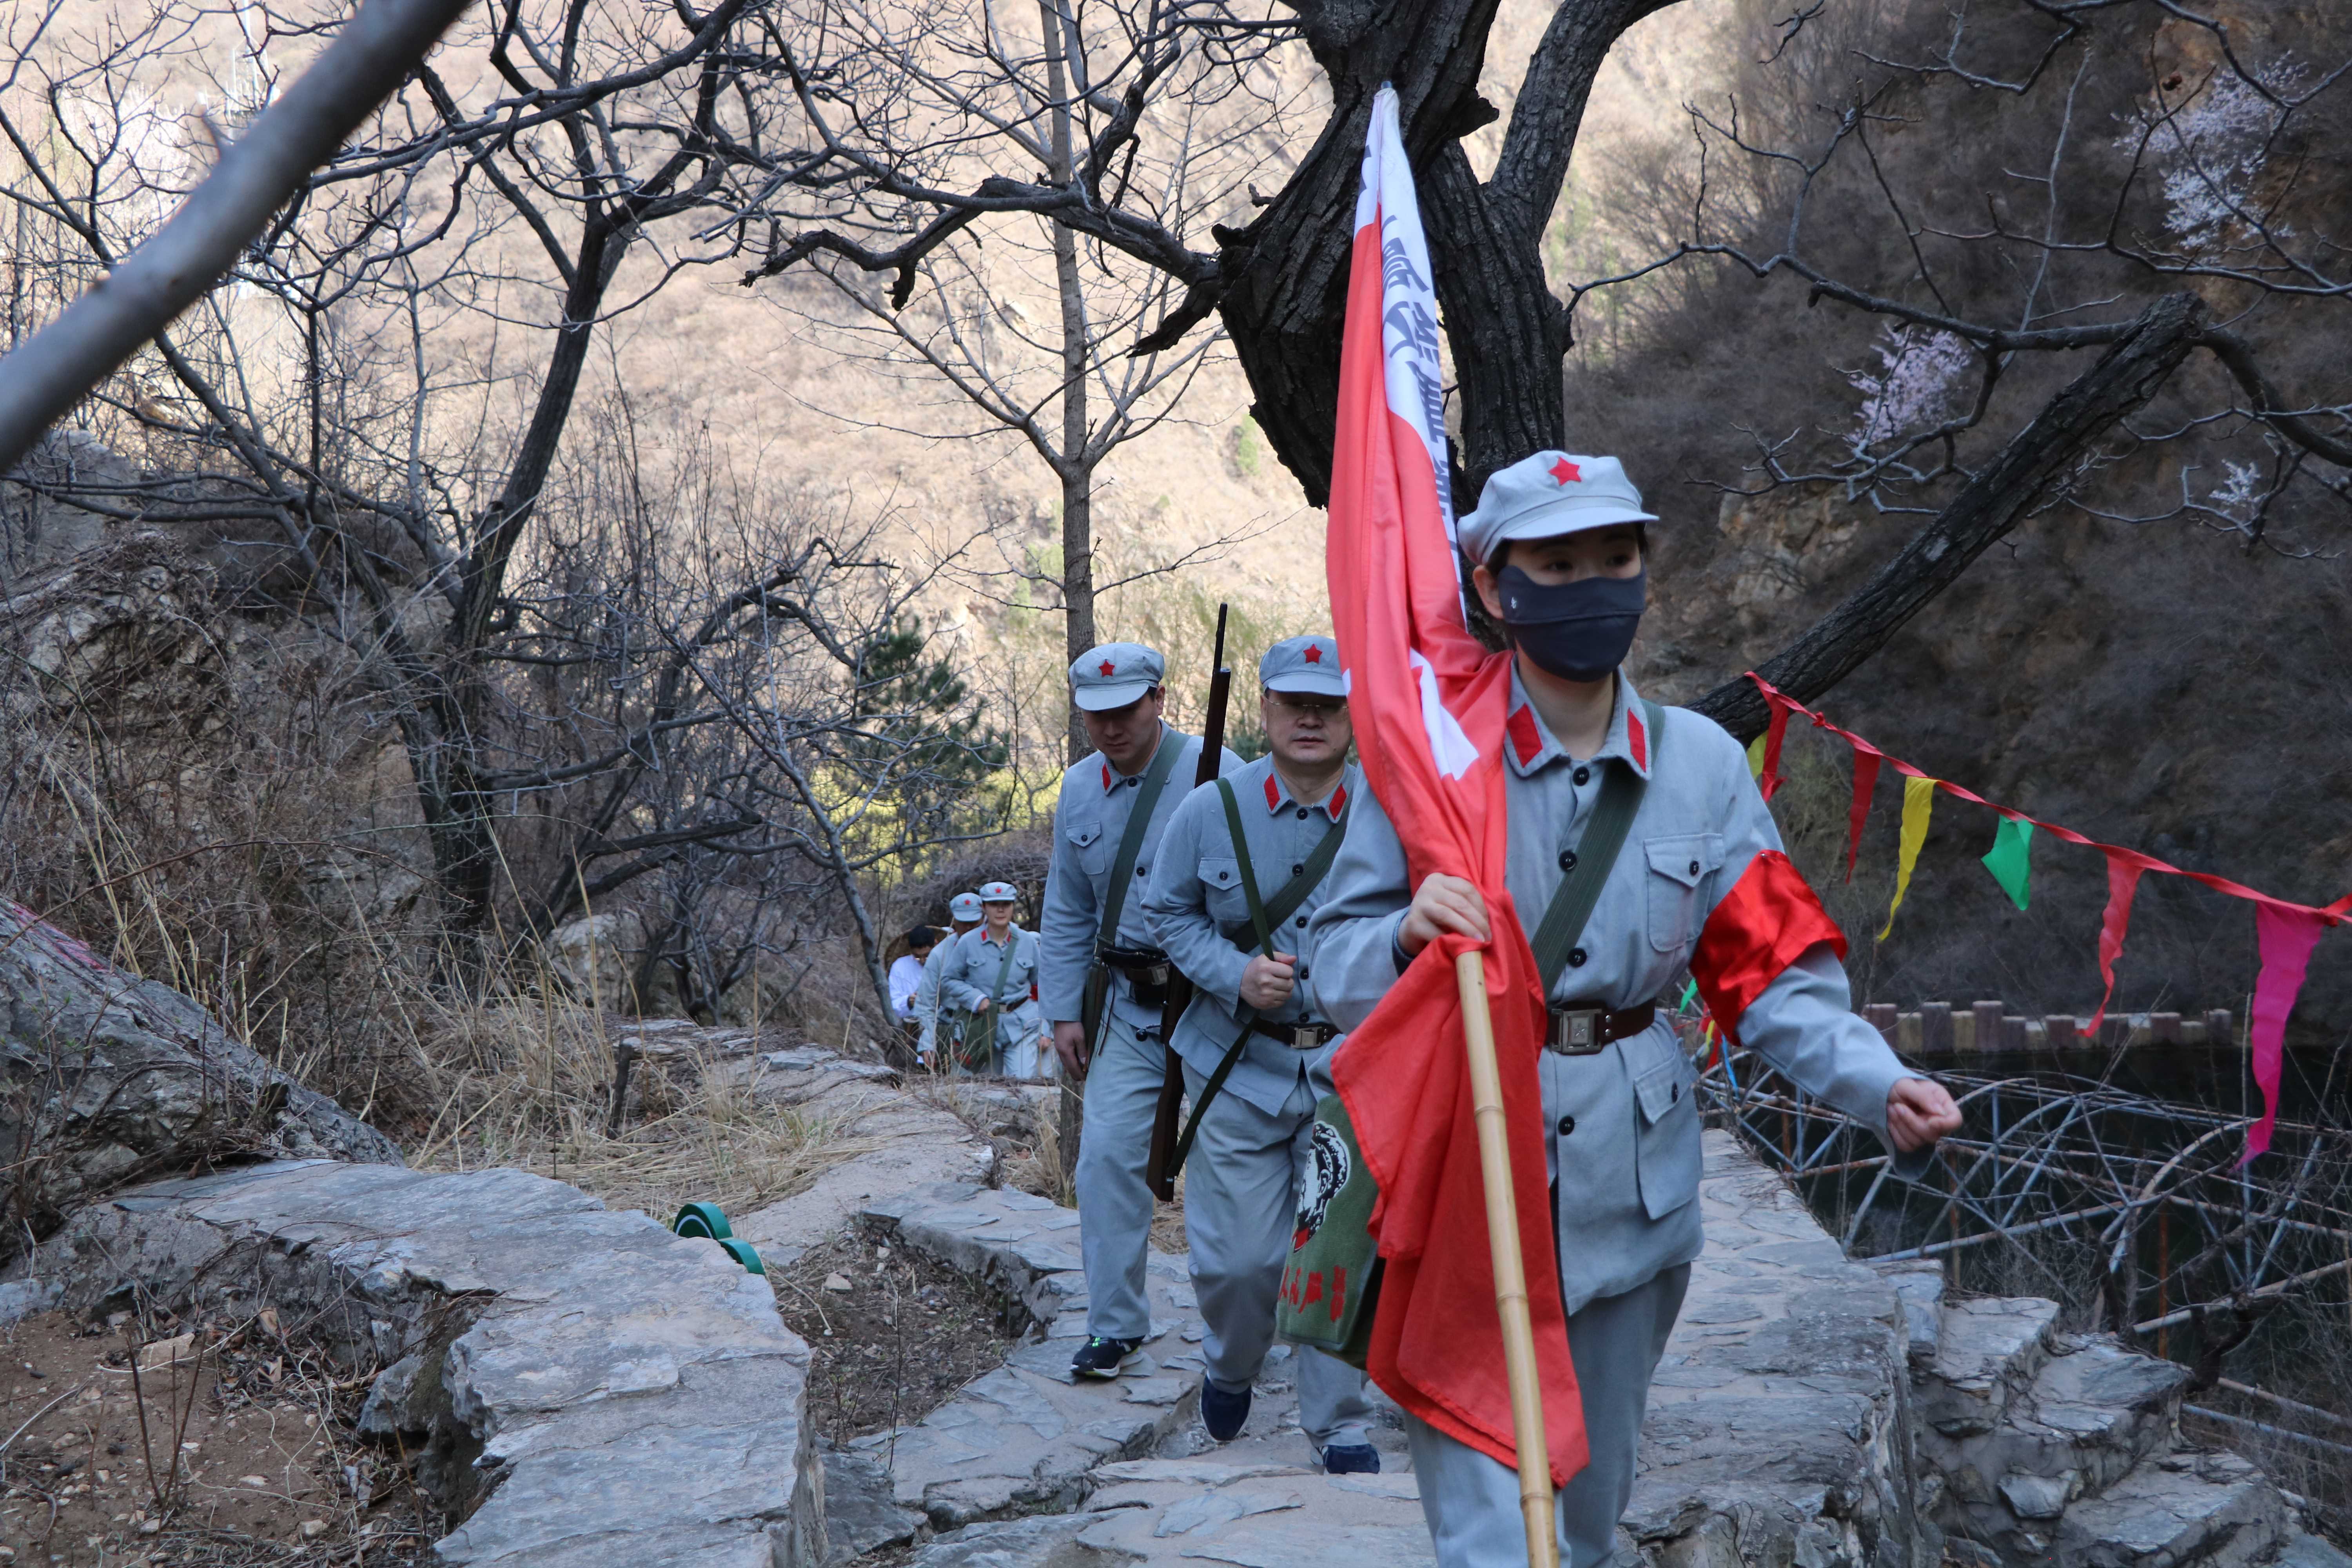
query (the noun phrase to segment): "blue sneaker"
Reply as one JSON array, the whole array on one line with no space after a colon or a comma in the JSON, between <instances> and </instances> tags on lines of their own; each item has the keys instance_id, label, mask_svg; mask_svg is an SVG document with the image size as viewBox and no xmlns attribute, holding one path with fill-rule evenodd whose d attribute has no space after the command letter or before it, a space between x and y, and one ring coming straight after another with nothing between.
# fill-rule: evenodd
<instances>
[{"instance_id":1,"label":"blue sneaker","mask_svg":"<svg viewBox=\"0 0 2352 1568\"><path fill-rule=\"evenodd\" d=\"M1237 1394L1227 1394L1204 1378L1200 1395L1201 1415L1209 1435L1218 1442L1231 1441L1241 1433L1251 1410L1252 1392L1246 1388Z\"/></svg>"},{"instance_id":2,"label":"blue sneaker","mask_svg":"<svg viewBox=\"0 0 2352 1568\"><path fill-rule=\"evenodd\" d=\"M1335 1475L1351 1473L1377 1474L1381 1470L1378 1449L1368 1444L1335 1445L1323 1448L1322 1458L1327 1473Z\"/></svg>"}]
</instances>

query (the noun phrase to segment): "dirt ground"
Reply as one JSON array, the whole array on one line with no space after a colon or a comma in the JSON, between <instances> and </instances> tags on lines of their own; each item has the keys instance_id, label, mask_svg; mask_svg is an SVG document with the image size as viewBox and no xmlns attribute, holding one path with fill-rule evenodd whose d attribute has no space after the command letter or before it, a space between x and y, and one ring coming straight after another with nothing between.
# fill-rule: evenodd
<instances>
[{"instance_id":1,"label":"dirt ground","mask_svg":"<svg viewBox=\"0 0 2352 1568\"><path fill-rule=\"evenodd\" d=\"M106 1568L246 1568L265 1564L327 1568L409 1568L427 1563L440 1522L396 1458L358 1440L352 1425L370 1379L340 1377L319 1355L281 1337L273 1313L243 1324L163 1321L134 1373L131 1349L142 1338L122 1323L88 1329L58 1312L0 1329L0 1563L49 1563Z\"/></svg>"},{"instance_id":2,"label":"dirt ground","mask_svg":"<svg viewBox=\"0 0 2352 1568\"><path fill-rule=\"evenodd\" d=\"M770 1273L781 1315L812 1347L814 1364L807 1408L821 1436L835 1442L915 1423L971 1380L1001 1365L1015 1341L1006 1331L1000 1304L955 1269L926 1256L875 1244L853 1235L834 1238L803 1257L792 1268Z\"/></svg>"}]
</instances>

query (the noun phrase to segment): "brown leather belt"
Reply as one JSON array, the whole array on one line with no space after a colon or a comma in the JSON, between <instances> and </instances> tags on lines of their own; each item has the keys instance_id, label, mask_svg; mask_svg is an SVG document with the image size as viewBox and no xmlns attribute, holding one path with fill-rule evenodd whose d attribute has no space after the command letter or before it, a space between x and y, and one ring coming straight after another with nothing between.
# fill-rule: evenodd
<instances>
[{"instance_id":1,"label":"brown leather belt","mask_svg":"<svg viewBox=\"0 0 2352 1568\"><path fill-rule=\"evenodd\" d=\"M1546 1049L1565 1056L1588 1056L1597 1054L1611 1043L1637 1034L1653 1025L1659 1004L1654 1000L1614 1011L1596 1005L1574 1004L1549 1008Z\"/></svg>"},{"instance_id":2,"label":"brown leather belt","mask_svg":"<svg viewBox=\"0 0 2352 1568\"><path fill-rule=\"evenodd\" d=\"M1254 1019L1250 1026L1254 1032L1276 1040L1294 1049L1304 1050L1318 1049L1340 1035L1343 1031L1327 1023L1277 1024Z\"/></svg>"}]
</instances>

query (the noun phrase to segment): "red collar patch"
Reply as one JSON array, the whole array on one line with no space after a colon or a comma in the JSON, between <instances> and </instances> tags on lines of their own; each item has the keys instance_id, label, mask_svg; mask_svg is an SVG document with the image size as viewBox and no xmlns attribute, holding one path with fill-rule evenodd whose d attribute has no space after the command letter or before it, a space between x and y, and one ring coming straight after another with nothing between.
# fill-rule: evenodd
<instances>
[{"instance_id":1,"label":"red collar patch","mask_svg":"<svg viewBox=\"0 0 2352 1568\"><path fill-rule=\"evenodd\" d=\"M1336 786L1328 804L1329 814L1335 820L1342 815L1345 809L1347 793L1344 784Z\"/></svg>"},{"instance_id":2,"label":"red collar patch","mask_svg":"<svg viewBox=\"0 0 2352 1568\"><path fill-rule=\"evenodd\" d=\"M1507 721L1507 732L1512 743L1521 767L1529 766L1543 749L1543 743L1529 708L1523 704L1512 710Z\"/></svg>"},{"instance_id":3,"label":"red collar patch","mask_svg":"<svg viewBox=\"0 0 2352 1568\"><path fill-rule=\"evenodd\" d=\"M1645 729L1637 709L1629 706L1627 712L1627 736L1629 752L1635 765L1646 773L1648 770L1647 743Z\"/></svg>"},{"instance_id":4,"label":"red collar patch","mask_svg":"<svg viewBox=\"0 0 2352 1568\"><path fill-rule=\"evenodd\" d=\"M1278 810L1281 803L1281 793L1274 776L1270 772L1264 782L1265 796L1269 812Z\"/></svg>"},{"instance_id":5,"label":"red collar patch","mask_svg":"<svg viewBox=\"0 0 2352 1568\"><path fill-rule=\"evenodd\" d=\"M1113 782L1113 775L1106 762L1102 765L1102 787L1107 791L1112 787Z\"/></svg>"}]
</instances>

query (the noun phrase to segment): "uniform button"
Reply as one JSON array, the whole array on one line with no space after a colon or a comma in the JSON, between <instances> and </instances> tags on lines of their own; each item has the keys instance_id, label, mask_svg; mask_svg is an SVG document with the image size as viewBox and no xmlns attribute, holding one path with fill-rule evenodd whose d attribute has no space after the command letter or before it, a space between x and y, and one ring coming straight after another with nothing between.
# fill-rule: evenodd
<instances>
[{"instance_id":1,"label":"uniform button","mask_svg":"<svg viewBox=\"0 0 2352 1568\"><path fill-rule=\"evenodd\" d=\"M1125 780L1129 787L1139 787L1140 780L1140 775L1137 775Z\"/></svg>"},{"instance_id":2,"label":"uniform button","mask_svg":"<svg viewBox=\"0 0 2352 1568\"><path fill-rule=\"evenodd\" d=\"M1576 1124L1574 1117L1570 1115L1562 1115L1557 1124L1558 1135L1564 1137L1573 1133Z\"/></svg>"},{"instance_id":3,"label":"uniform button","mask_svg":"<svg viewBox=\"0 0 2352 1568\"><path fill-rule=\"evenodd\" d=\"M1139 878L1144 877L1147 873L1148 868L1144 865L1139 864L1135 869L1135 875Z\"/></svg>"},{"instance_id":4,"label":"uniform button","mask_svg":"<svg viewBox=\"0 0 2352 1568\"><path fill-rule=\"evenodd\" d=\"M1586 963L1588 955L1585 950L1580 947L1572 948L1566 960L1571 967L1580 967Z\"/></svg>"},{"instance_id":5,"label":"uniform button","mask_svg":"<svg viewBox=\"0 0 2352 1568\"><path fill-rule=\"evenodd\" d=\"M1558 863L1560 870L1564 872L1572 871L1578 862L1578 857L1573 849L1563 849L1559 853Z\"/></svg>"},{"instance_id":6,"label":"uniform button","mask_svg":"<svg viewBox=\"0 0 2352 1568\"><path fill-rule=\"evenodd\" d=\"M1296 927L1303 929L1307 925L1308 917L1302 915L1296 917L1295 923Z\"/></svg>"},{"instance_id":7,"label":"uniform button","mask_svg":"<svg viewBox=\"0 0 2352 1568\"><path fill-rule=\"evenodd\" d=\"M1310 814L1309 808L1301 805L1297 812L1297 817L1300 820L1306 820Z\"/></svg>"},{"instance_id":8,"label":"uniform button","mask_svg":"<svg viewBox=\"0 0 2352 1568\"><path fill-rule=\"evenodd\" d=\"M1294 863L1292 868L1292 875L1297 876L1302 874L1304 869L1303 863Z\"/></svg>"},{"instance_id":9,"label":"uniform button","mask_svg":"<svg viewBox=\"0 0 2352 1568\"><path fill-rule=\"evenodd\" d=\"M1590 781L1590 771L1588 767L1580 765L1574 771L1572 776L1572 783L1580 787Z\"/></svg>"},{"instance_id":10,"label":"uniform button","mask_svg":"<svg viewBox=\"0 0 2352 1568\"><path fill-rule=\"evenodd\" d=\"M1694 860L1688 864L1688 874L1696 878L1700 872L1700 862Z\"/></svg>"}]
</instances>

